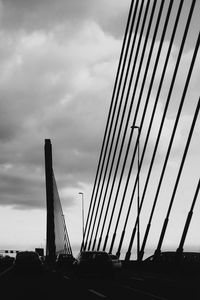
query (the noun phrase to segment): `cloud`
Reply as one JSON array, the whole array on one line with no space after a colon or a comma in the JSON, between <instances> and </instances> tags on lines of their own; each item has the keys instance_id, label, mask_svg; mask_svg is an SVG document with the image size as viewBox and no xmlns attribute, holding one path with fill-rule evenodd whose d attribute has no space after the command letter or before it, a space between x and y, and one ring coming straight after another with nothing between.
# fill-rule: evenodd
<instances>
[{"instance_id":1,"label":"cloud","mask_svg":"<svg viewBox=\"0 0 200 300\"><path fill-rule=\"evenodd\" d=\"M53 160L55 174L59 188L68 206L73 205L73 200L69 190L79 188L85 184L93 184L112 92L122 41L121 31L128 12L129 1L101 1L97 0L75 1L37 1L9 0L0 2L0 20L1 24L0 39L0 137L1 150L0 155L0 176L2 188L4 195L0 200L3 205L13 205L19 207L43 207L45 195L44 178L44 138L51 138L53 146ZM179 45L174 45L167 74L166 85L160 98L151 138L151 146L153 145L163 109L168 84L171 77ZM172 127L174 107L171 106L162 139L161 156L166 147ZM164 45L153 91L151 103L153 103L155 92L160 76L164 58L168 44L167 40ZM194 89L189 93L197 93L199 67L195 68L193 85ZM191 56L191 50L183 57L183 65L188 67ZM159 41L156 42L154 52L158 49ZM13 188L9 190L9 185L13 183ZM145 93L150 79L149 75ZM172 99L176 99L177 92Z\"/></svg>"},{"instance_id":2,"label":"cloud","mask_svg":"<svg viewBox=\"0 0 200 300\"><path fill-rule=\"evenodd\" d=\"M98 25L93 22L85 22L75 36L68 32L68 28L60 27L49 33L42 31L36 31L32 33L19 32L16 36L2 34L1 48L4 49L3 44L9 51L3 51L1 58L3 65L0 72L2 79L0 86L1 126L0 134L1 148L0 161L2 168L0 172L2 179L2 189L6 191L1 201L2 205L12 205L20 207L43 206L40 194L44 188L44 158L43 147L45 138L52 139L54 154L55 173L58 178L58 183L61 189L66 186L79 187L81 182L89 182L93 179L107 114L121 41L114 38L104 33ZM10 180L15 182L14 188L9 190ZM5 171L6 165L12 165L10 169ZM68 205L73 204L69 197ZM16 180L18 175L21 180ZM27 177L30 171L32 175ZM27 196L29 191L31 196Z\"/></svg>"},{"instance_id":3,"label":"cloud","mask_svg":"<svg viewBox=\"0 0 200 300\"><path fill-rule=\"evenodd\" d=\"M20 207L21 209L29 207L33 208L44 207L44 203L45 199L43 189L43 182L40 176L36 176L36 173L32 173L30 167L30 173L27 172L26 168L22 168L10 165L1 165L1 181L0 185L1 191L1 205L8 206L16 207Z\"/></svg>"},{"instance_id":4,"label":"cloud","mask_svg":"<svg viewBox=\"0 0 200 300\"><path fill-rule=\"evenodd\" d=\"M52 0L38 0L34 1L14 0L1 0L0 5L0 17L1 15L0 23L3 29L10 31L23 30L27 32L36 31L41 29L43 30L50 31L57 26L64 24L68 26L73 22L71 29L75 34L77 28L86 20L94 21L100 25L105 30L115 35L122 35L130 4L130 0L120 1L114 1L112 0L108 2L103 0L84 0L84 2L79 0L57 0L56 2Z\"/></svg>"},{"instance_id":5,"label":"cloud","mask_svg":"<svg viewBox=\"0 0 200 300\"><path fill-rule=\"evenodd\" d=\"M43 28L49 29L61 23L74 19L82 19L83 16L87 16L88 7L89 7L91 0L87 0L83 2L77 0L73 1L67 1L59 0L55 2L51 0L33 1L29 1L19 0L15 1L11 0L1 0L1 7L2 15L1 22L3 27L9 30L14 30L23 28L27 31L34 31Z\"/></svg>"}]
</instances>

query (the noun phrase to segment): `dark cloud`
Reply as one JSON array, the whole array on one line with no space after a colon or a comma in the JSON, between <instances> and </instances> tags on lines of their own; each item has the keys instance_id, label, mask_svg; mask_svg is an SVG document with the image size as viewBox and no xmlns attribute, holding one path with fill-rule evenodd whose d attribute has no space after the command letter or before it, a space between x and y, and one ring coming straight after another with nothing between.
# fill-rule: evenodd
<instances>
[{"instance_id":1,"label":"dark cloud","mask_svg":"<svg viewBox=\"0 0 200 300\"><path fill-rule=\"evenodd\" d=\"M86 0L82 1L78 0L59 0L55 1L51 0L38 0L34 1L14 0L2 0L0 5L1 19L1 26L6 30L16 31L17 30L23 30L27 32L41 30L49 31L53 28L62 24L68 24L73 22L72 30L86 20L92 20L100 24L103 29L115 35L123 35L124 26L127 16L127 12L130 4L128 0L121 4L115 1L108 1L110 2L99 0Z\"/></svg>"},{"instance_id":2,"label":"dark cloud","mask_svg":"<svg viewBox=\"0 0 200 300\"><path fill-rule=\"evenodd\" d=\"M1 205L6 206L10 206L17 209L31 209L46 208L45 176L44 166L39 168L34 167L24 163L23 168L20 166L1 166L0 175L0 183L1 195L0 199ZM75 182L74 178L70 178L69 174L64 176L58 172L57 181L57 187L59 191L61 201L66 207L74 205L74 199L67 194L61 197L62 193L62 188L67 186L72 188L75 187L80 187L80 185Z\"/></svg>"},{"instance_id":3,"label":"dark cloud","mask_svg":"<svg viewBox=\"0 0 200 300\"><path fill-rule=\"evenodd\" d=\"M40 177L38 178L31 177L29 173L19 175L18 173L14 175L10 172L6 174L5 172L0 172L0 178L1 184L0 182L1 196L1 205L7 206L18 207L22 209L25 208L36 208L45 206L44 188L44 184Z\"/></svg>"},{"instance_id":4,"label":"dark cloud","mask_svg":"<svg viewBox=\"0 0 200 300\"><path fill-rule=\"evenodd\" d=\"M91 0L79 1L80 0L70 1L66 1L60 0L56 1L50 0L38 0L34 1L14 0L3 0L1 7L2 15L2 19L1 23L3 27L12 30L23 29L26 31L33 31L41 29L46 29L48 30L55 26L73 19L77 19L78 20L83 18L83 16L87 17L87 12L91 2Z\"/></svg>"},{"instance_id":5,"label":"dark cloud","mask_svg":"<svg viewBox=\"0 0 200 300\"><path fill-rule=\"evenodd\" d=\"M4 205L10 205L21 208L44 207L45 192L44 175L44 138L51 138L54 152L53 158L55 174L60 191L68 189L81 188L83 183L93 183L99 153L109 104L120 42L112 37L106 35L98 25L92 22L85 25L77 31L76 37L67 31L67 27L55 30L50 33L39 32L27 33L20 32L16 36L4 34L1 42L2 56L0 50L0 59L3 63L0 71L2 80L0 84L1 129L0 134L1 146L0 161L1 165L0 172L3 193L0 202ZM65 192L63 201L72 206L70 193ZM4 50L4 40L5 46L9 50L7 57ZM62 41L61 36L65 36L66 40Z\"/></svg>"},{"instance_id":6,"label":"dark cloud","mask_svg":"<svg viewBox=\"0 0 200 300\"><path fill-rule=\"evenodd\" d=\"M44 140L50 137L53 147L53 161L56 180L64 202L68 206L74 203L69 190L81 189L84 184L89 186L93 184L109 107L121 45L121 28L124 28L124 20L127 14L128 0L124 2L111 0L64 1L43 0L39 1L5 0L0 7L2 30L0 30L0 61L1 65L0 74L1 78L0 87L0 176L2 192L0 203L22 208L28 208L45 207L44 156ZM155 139L155 132L159 126L163 105L158 108L151 139ZM164 149L169 133L166 129L162 143ZM171 128L171 120L169 120L166 127ZM171 78L171 68L167 74ZM145 164L149 159L149 155L145 159ZM171 65L175 64L172 56ZM198 78L196 69L195 78ZM198 80L194 84L195 88ZM148 126L147 122L144 127Z\"/></svg>"}]
</instances>

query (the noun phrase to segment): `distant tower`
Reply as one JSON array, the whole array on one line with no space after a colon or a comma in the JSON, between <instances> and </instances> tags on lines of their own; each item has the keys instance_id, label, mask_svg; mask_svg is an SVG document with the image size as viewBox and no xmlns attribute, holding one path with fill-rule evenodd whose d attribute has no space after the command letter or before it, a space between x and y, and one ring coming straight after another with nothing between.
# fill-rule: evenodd
<instances>
[{"instance_id":1,"label":"distant tower","mask_svg":"<svg viewBox=\"0 0 200 300\"><path fill-rule=\"evenodd\" d=\"M53 194L54 196L53 189L53 177L52 156L52 147L50 139L45 139L45 144L44 148L45 156L45 166L46 186L46 195L47 215L47 226L46 247L46 254L48 262L53 263L55 260L56 255L55 236L54 214L54 201Z\"/></svg>"}]
</instances>

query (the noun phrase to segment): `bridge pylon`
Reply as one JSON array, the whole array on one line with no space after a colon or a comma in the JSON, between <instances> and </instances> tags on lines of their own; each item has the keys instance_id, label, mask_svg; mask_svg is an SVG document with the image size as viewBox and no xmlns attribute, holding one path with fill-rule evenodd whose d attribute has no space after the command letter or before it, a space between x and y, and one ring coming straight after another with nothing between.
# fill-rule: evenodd
<instances>
[{"instance_id":1,"label":"bridge pylon","mask_svg":"<svg viewBox=\"0 0 200 300\"><path fill-rule=\"evenodd\" d=\"M47 221L46 242L46 257L49 263L54 263L55 261L56 256L55 235L54 214L53 184L53 177L52 156L52 147L50 139L45 139L44 154L45 152L45 167L46 187L46 195L47 215Z\"/></svg>"}]
</instances>

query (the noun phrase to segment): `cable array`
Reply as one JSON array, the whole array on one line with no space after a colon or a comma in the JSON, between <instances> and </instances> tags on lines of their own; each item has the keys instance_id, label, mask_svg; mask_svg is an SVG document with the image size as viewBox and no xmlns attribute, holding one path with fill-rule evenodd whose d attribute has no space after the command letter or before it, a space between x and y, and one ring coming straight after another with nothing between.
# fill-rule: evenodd
<instances>
[{"instance_id":1,"label":"cable array","mask_svg":"<svg viewBox=\"0 0 200 300\"><path fill-rule=\"evenodd\" d=\"M151 231L153 219L159 219L159 208L163 198L167 199L161 209L164 222L159 221L162 228L160 235L154 238L158 243L154 255L159 255L166 233L173 205L179 196L178 191L182 189L182 182L187 176L185 166L190 158L191 146L195 139L194 134L198 129L199 97L196 93L200 93L198 86L194 95L192 87L196 81L199 56L199 33L200 25L194 14L198 4L196 0L185 1L181 0L175 2L171 0L160 1L154 0L145 1L131 1L123 42L104 135L85 227L85 242L81 250L107 250L111 253L115 250L118 257L125 251L125 260L128 261L131 257L137 231L137 259L142 261ZM174 160L174 149L177 143L177 135L181 131L182 121L192 100L190 112L191 125L187 125L188 136L184 135L181 140L183 153L178 156L179 166L170 178L170 184L167 188L168 192L166 197L166 180L170 175L171 165ZM198 181L190 210L186 220L177 253L183 252L183 247L192 217L194 206L197 200L199 191L199 181ZM170 130L168 127L169 119L173 121ZM161 148L164 140L166 145L164 150ZM191 183L191 197L194 188ZM143 241L140 246L141 236ZM148 220L145 228L146 219Z\"/></svg>"}]
</instances>

